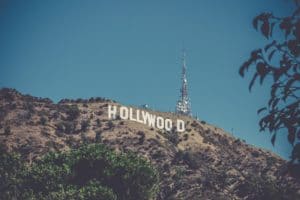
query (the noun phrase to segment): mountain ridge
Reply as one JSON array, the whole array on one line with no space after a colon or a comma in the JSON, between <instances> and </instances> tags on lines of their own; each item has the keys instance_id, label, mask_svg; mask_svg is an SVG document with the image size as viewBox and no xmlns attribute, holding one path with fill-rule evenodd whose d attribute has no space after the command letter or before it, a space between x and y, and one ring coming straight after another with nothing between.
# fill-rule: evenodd
<instances>
[{"instance_id":1,"label":"mountain ridge","mask_svg":"<svg viewBox=\"0 0 300 200\"><path fill-rule=\"evenodd\" d=\"M81 143L102 143L118 152L132 151L148 159L160 172L160 191L157 199L264 199L278 195L282 195L278 199L298 198L300 194L299 183L287 173L287 162L272 152L247 144L221 129L217 127L187 116L177 115L173 113L153 111L147 108L147 112L175 120L179 118L184 120L186 125L186 131L181 133L174 130L168 131L162 130L129 120L122 120L119 116L112 120L107 118L107 111L108 105L123 105L109 99L101 98L79 99L75 100L63 99L57 103L53 103L49 98L40 98L22 94L14 89L5 88L0 90L0 144L10 151L18 151L29 164L34 160L38 159L49 151L66 151L71 148L75 148Z\"/></svg>"}]
</instances>

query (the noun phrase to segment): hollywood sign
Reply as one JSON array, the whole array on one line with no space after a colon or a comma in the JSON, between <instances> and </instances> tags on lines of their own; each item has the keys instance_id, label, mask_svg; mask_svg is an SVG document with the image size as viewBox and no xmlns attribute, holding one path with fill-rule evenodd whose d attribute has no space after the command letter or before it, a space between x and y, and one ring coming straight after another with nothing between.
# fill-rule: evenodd
<instances>
[{"instance_id":1,"label":"hollywood sign","mask_svg":"<svg viewBox=\"0 0 300 200\"><path fill-rule=\"evenodd\" d=\"M116 119L118 115L121 119L126 120L134 121L139 123L146 124L150 127L155 127L159 129L165 129L166 131L170 131L174 128L174 124L172 120L168 118L164 118L160 116L157 116L146 111L137 109L135 111L133 108L129 108L125 106L108 105L108 118L111 119ZM185 130L185 123L182 119L177 119L176 122L176 130L179 132L184 132Z\"/></svg>"}]
</instances>

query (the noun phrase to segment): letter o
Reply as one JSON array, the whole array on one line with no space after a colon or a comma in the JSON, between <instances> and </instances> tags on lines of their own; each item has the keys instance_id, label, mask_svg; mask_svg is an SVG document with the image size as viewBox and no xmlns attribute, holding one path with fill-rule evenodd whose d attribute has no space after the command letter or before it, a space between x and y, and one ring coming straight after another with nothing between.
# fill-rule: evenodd
<instances>
[{"instance_id":1,"label":"letter o","mask_svg":"<svg viewBox=\"0 0 300 200\"><path fill-rule=\"evenodd\" d=\"M166 119L165 122L165 128L167 131L171 131L172 127L172 120L170 119Z\"/></svg>"},{"instance_id":2,"label":"letter o","mask_svg":"<svg viewBox=\"0 0 300 200\"><path fill-rule=\"evenodd\" d=\"M164 128L164 119L161 117L157 117L156 120L156 124L157 128L162 129Z\"/></svg>"},{"instance_id":3,"label":"letter o","mask_svg":"<svg viewBox=\"0 0 300 200\"><path fill-rule=\"evenodd\" d=\"M122 107L124 106L120 107L120 118L124 120L128 119L128 114L129 116L128 112L128 108L126 107Z\"/></svg>"}]
</instances>

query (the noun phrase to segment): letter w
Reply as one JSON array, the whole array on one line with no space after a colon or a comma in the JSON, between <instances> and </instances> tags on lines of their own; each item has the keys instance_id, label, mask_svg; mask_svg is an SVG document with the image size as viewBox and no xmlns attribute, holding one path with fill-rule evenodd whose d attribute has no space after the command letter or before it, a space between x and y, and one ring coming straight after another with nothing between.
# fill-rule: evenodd
<instances>
[{"instance_id":1,"label":"letter w","mask_svg":"<svg viewBox=\"0 0 300 200\"><path fill-rule=\"evenodd\" d=\"M143 120L144 124L146 124L148 120L148 125L152 127L156 126L155 125L155 121L156 117L155 115L152 115L147 112L142 111Z\"/></svg>"}]
</instances>

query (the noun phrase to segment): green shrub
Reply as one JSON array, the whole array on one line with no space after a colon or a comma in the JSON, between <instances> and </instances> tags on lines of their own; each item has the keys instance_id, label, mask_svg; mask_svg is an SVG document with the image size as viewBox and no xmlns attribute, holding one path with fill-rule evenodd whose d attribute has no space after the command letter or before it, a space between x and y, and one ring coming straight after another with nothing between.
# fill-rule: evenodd
<instances>
[{"instance_id":1,"label":"green shrub","mask_svg":"<svg viewBox=\"0 0 300 200\"><path fill-rule=\"evenodd\" d=\"M183 136L183 140L186 141L188 140L189 135L188 134L184 134Z\"/></svg>"},{"instance_id":2,"label":"green shrub","mask_svg":"<svg viewBox=\"0 0 300 200\"><path fill-rule=\"evenodd\" d=\"M250 175L252 176L248 176L244 183L239 186L238 189L238 193L240 196L244 196L250 194L250 198L253 199L261 200L268 199L276 200L287 199L299 199L297 198L290 198L295 195L295 194L291 193L287 194L291 196L291 197L284 197L283 189L278 186L275 181L266 176L260 176L253 174Z\"/></svg>"},{"instance_id":3,"label":"green shrub","mask_svg":"<svg viewBox=\"0 0 300 200\"><path fill-rule=\"evenodd\" d=\"M183 152L182 158L185 163L192 169L198 169L199 167L199 159L197 153L188 151L184 151L186 152Z\"/></svg>"},{"instance_id":4,"label":"green shrub","mask_svg":"<svg viewBox=\"0 0 300 200\"><path fill-rule=\"evenodd\" d=\"M43 115L40 119L40 123L41 125L45 125L47 122L47 118L44 116Z\"/></svg>"},{"instance_id":5,"label":"green shrub","mask_svg":"<svg viewBox=\"0 0 300 200\"><path fill-rule=\"evenodd\" d=\"M102 126L101 121L98 117L96 120L96 122L97 126L101 127Z\"/></svg>"},{"instance_id":6,"label":"green shrub","mask_svg":"<svg viewBox=\"0 0 300 200\"><path fill-rule=\"evenodd\" d=\"M97 131L95 137L95 142L101 142L101 136L102 132L101 131Z\"/></svg>"},{"instance_id":7,"label":"green shrub","mask_svg":"<svg viewBox=\"0 0 300 200\"><path fill-rule=\"evenodd\" d=\"M179 139L178 133L174 127L173 127L171 131L166 131L161 134L164 135L169 141L175 145L176 145L180 142Z\"/></svg>"},{"instance_id":8,"label":"green shrub","mask_svg":"<svg viewBox=\"0 0 300 200\"><path fill-rule=\"evenodd\" d=\"M68 116L68 118L66 118L70 121L74 121L73 120L77 119L80 114L80 111L77 105L64 105L63 109Z\"/></svg>"},{"instance_id":9,"label":"green shrub","mask_svg":"<svg viewBox=\"0 0 300 200\"><path fill-rule=\"evenodd\" d=\"M198 123L194 120L191 124L192 127L197 127ZM201 121L201 123L202 123L202 122Z\"/></svg>"},{"instance_id":10,"label":"green shrub","mask_svg":"<svg viewBox=\"0 0 300 200\"><path fill-rule=\"evenodd\" d=\"M0 199L49 200L113 200L117 199L124 200L143 200L155 198L157 192L158 178L158 174L154 168L145 160L131 153L125 154L118 154L100 144L94 144L90 145L84 145L71 151L58 153L50 152L41 159L36 161L30 166L23 166L19 156L1 151L0 160L1 158L0 169Z\"/></svg>"},{"instance_id":11,"label":"green shrub","mask_svg":"<svg viewBox=\"0 0 300 200\"><path fill-rule=\"evenodd\" d=\"M85 130L86 132L90 124L90 121L88 120L83 120L81 123L81 130L85 132Z\"/></svg>"},{"instance_id":12,"label":"green shrub","mask_svg":"<svg viewBox=\"0 0 300 200\"><path fill-rule=\"evenodd\" d=\"M82 106L86 108L88 108L88 104L86 103L85 102Z\"/></svg>"},{"instance_id":13,"label":"green shrub","mask_svg":"<svg viewBox=\"0 0 300 200\"><path fill-rule=\"evenodd\" d=\"M0 199L13 199L19 196L20 194L19 188L22 183L22 179L21 177L24 170L24 166L22 162L21 163L20 155L13 153L8 153L2 148L4 147L0 147Z\"/></svg>"},{"instance_id":14,"label":"green shrub","mask_svg":"<svg viewBox=\"0 0 300 200\"><path fill-rule=\"evenodd\" d=\"M109 130L113 128L114 128L115 125L114 124L112 121L108 121L107 124L108 128L107 129Z\"/></svg>"},{"instance_id":15,"label":"green shrub","mask_svg":"<svg viewBox=\"0 0 300 200\"><path fill-rule=\"evenodd\" d=\"M65 129L65 133L70 134L74 133L75 132L76 124L73 122L66 122L64 123Z\"/></svg>"},{"instance_id":16,"label":"green shrub","mask_svg":"<svg viewBox=\"0 0 300 200\"><path fill-rule=\"evenodd\" d=\"M100 116L103 115L104 112L100 110L101 111L97 111L96 114L96 115Z\"/></svg>"},{"instance_id":17,"label":"green shrub","mask_svg":"<svg viewBox=\"0 0 300 200\"><path fill-rule=\"evenodd\" d=\"M61 133L71 134L75 133L75 130L76 126L75 122L69 121L62 121L57 124L56 125L56 133L58 133L60 137L60 135L64 135Z\"/></svg>"},{"instance_id":18,"label":"green shrub","mask_svg":"<svg viewBox=\"0 0 300 200\"><path fill-rule=\"evenodd\" d=\"M10 126L6 126L4 130L4 135L9 136L7 135L11 135L11 130Z\"/></svg>"},{"instance_id":19,"label":"green shrub","mask_svg":"<svg viewBox=\"0 0 300 200\"><path fill-rule=\"evenodd\" d=\"M139 141L138 144L141 145L144 143L145 139L145 133L143 131L139 131L138 130L137 135L141 136L139 137Z\"/></svg>"}]
</instances>

